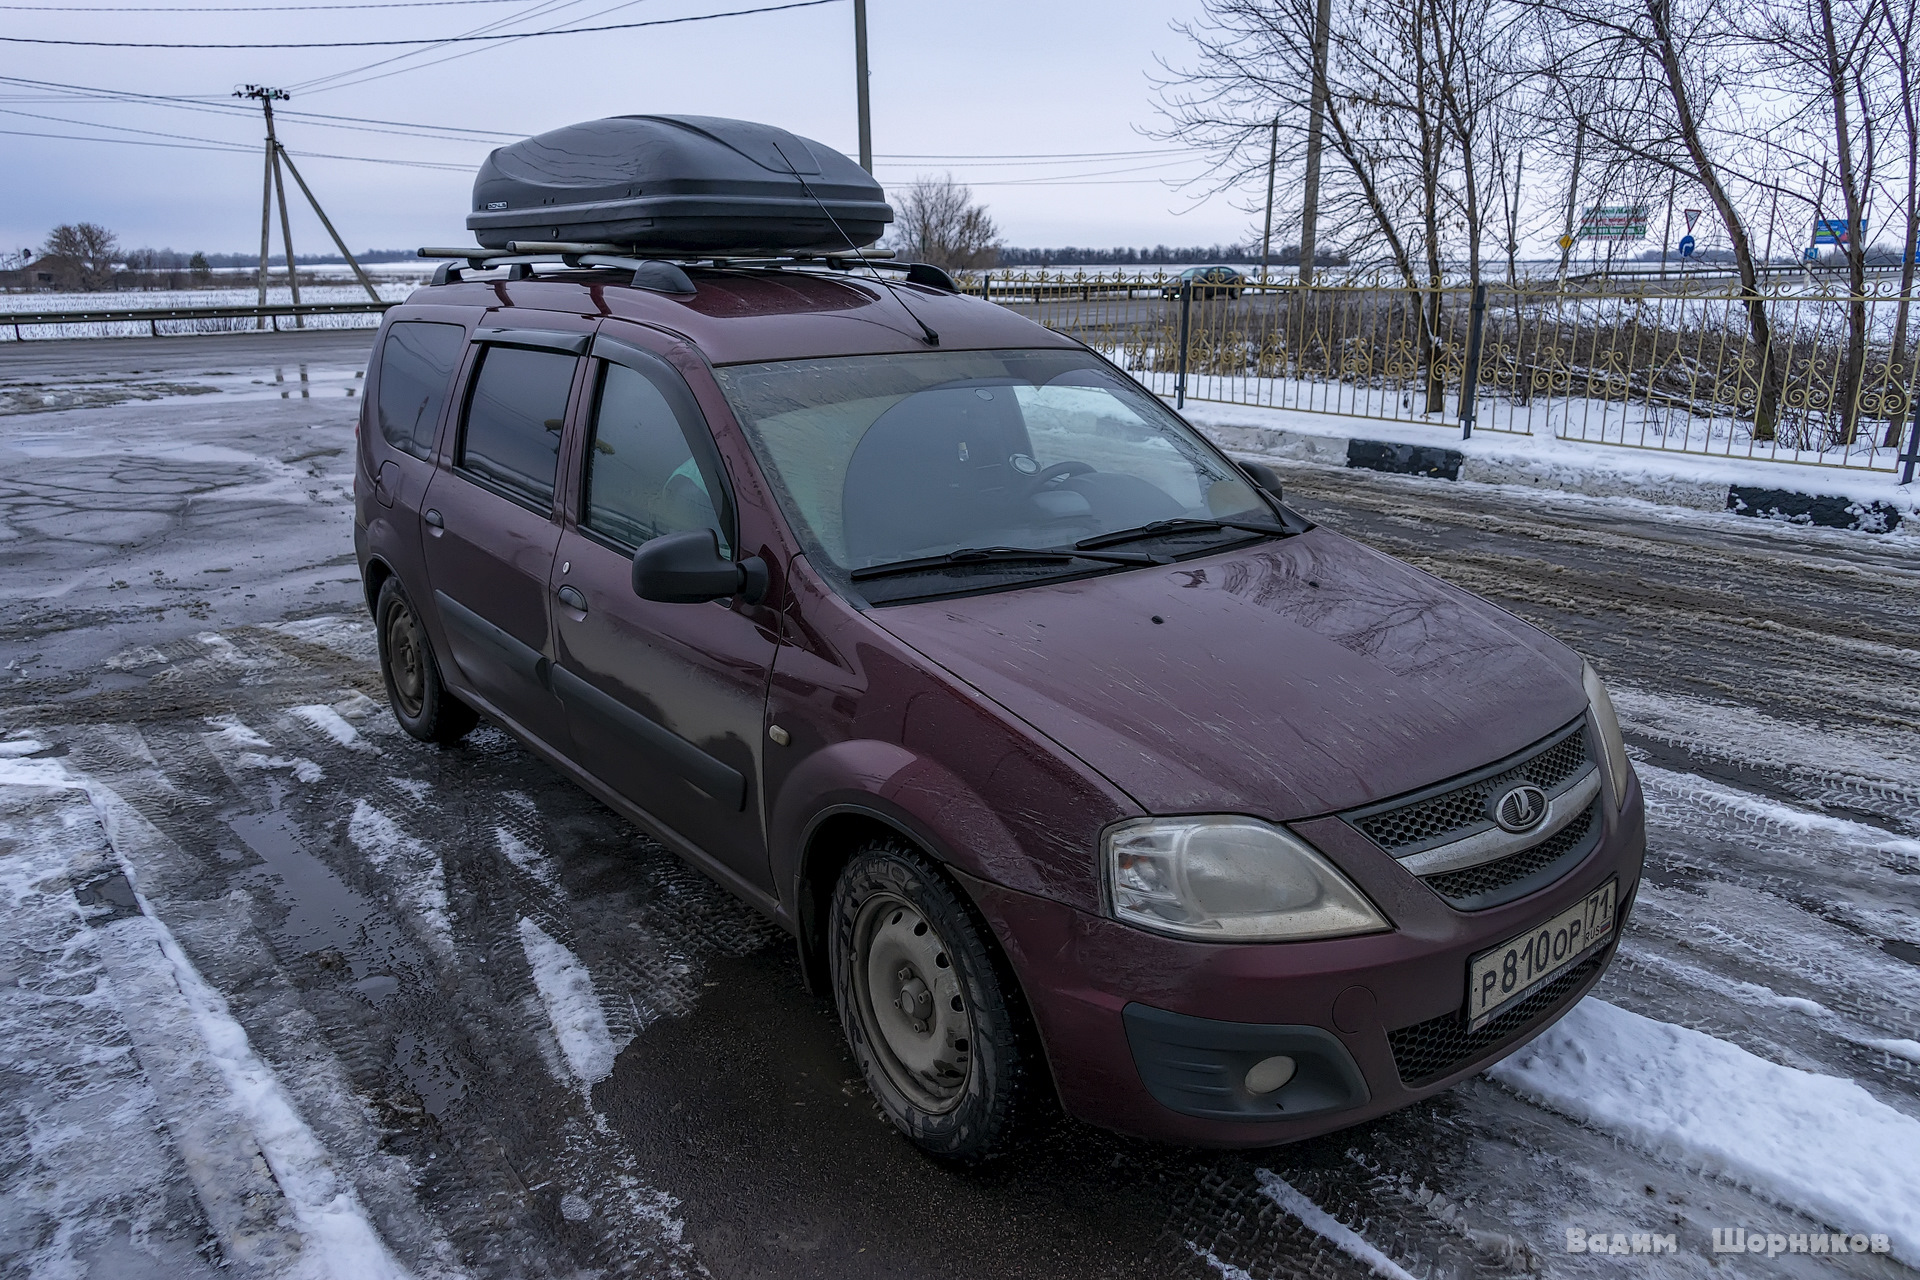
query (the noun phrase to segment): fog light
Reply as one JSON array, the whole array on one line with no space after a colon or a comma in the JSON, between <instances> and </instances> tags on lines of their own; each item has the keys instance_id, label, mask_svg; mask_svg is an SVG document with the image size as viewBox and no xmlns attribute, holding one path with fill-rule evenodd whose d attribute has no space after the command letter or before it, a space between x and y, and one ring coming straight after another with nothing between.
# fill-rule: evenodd
<instances>
[{"instance_id":1,"label":"fog light","mask_svg":"<svg viewBox=\"0 0 1920 1280\"><path fill-rule=\"evenodd\" d=\"M1277 1091L1292 1079L1296 1070L1295 1060L1290 1056L1278 1055L1261 1060L1249 1070L1245 1079L1246 1088L1252 1095L1263 1095Z\"/></svg>"}]
</instances>

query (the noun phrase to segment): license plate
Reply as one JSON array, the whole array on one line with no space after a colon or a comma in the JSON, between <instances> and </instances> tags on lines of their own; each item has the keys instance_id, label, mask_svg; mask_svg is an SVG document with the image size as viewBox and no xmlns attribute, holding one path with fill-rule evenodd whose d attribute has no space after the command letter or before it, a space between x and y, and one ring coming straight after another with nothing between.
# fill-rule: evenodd
<instances>
[{"instance_id":1,"label":"license plate","mask_svg":"<svg viewBox=\"0 0 1920 1280\"><path fill-rule=\"evenodd\" d=\"M1516 1001L1520 1001L1586 957L1609 938L1613 930L1617 895L1617 880L1611 880L1578 903L1532 929L1472 958L1469 962L1467 1012L1469 1029L1478 1029Z\"/></svg>"}]
</instances>

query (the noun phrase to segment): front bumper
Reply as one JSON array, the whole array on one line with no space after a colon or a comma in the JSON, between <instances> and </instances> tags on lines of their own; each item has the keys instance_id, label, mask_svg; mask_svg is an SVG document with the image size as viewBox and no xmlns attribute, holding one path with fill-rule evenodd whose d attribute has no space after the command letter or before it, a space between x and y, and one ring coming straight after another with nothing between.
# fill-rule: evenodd
<instances>
[{"instance_id":1,"label":"front bumper","mask_svg":"<svg viewBox=\"0 0 1920 1280\"><path fill-rule=\"evenodd\" d=\"M1043 898L967 878L966 885L1008 954L1034 1016L1064 1109L1084 1121L1133 1134L1195 1146L1254 1147L1284 1144L1365 1121L1438 1093L1518 1048L1558 1018L1600 979L1615 949L1637 891L1644 855L1643 801L1636 780L1593 851L1555 883L1512 902L1478 912L1460 912L1337 818L1294 825L1375 901L1396 925L1390 933L1310 942L1231 945L1190 942L1156 935ZM1598 952L1487 1026L1470 1032L1462 1015L1468 958L1577 902L1614 875L1620 878L1614 935ZM1303 1063L1295 1082L1253 1107L1236 1081L1260 1056L1289 1051Z\"/></svg>"}]
</instances>

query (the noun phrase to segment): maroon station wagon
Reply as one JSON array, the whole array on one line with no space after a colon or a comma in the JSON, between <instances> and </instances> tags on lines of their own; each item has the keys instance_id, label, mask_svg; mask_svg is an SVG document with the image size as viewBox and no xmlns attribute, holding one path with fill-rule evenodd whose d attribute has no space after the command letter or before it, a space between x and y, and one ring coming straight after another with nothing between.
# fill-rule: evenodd
<instances>
[{"instance_id":1,"label":"maroon station wagon","mask_svg":"<svg viewBox=\"0 0 1920 1280\"><path fill-rule=\"evenodd\" d=\"M475 280L453 266L387 316L375 347L359 438L355 540L394 712L416 738L451 743L486 716L580 786L793 933L808 984L831 995L867 1084L904 1133L930 1153L967 1161L1002 1151L1050 1098L1082 1121L1177 1143L1231 1147L1284 1143L1354 1124L1433 1095L1518 1048L1592 988L1608 963L1640 880L1643 802L1605 688L1578 655L1514 615L1301 517L1266 467L1235 464L1142 386L1082 343L952 289L942 272L850 272L825 261L645 263L575 256L568 265L520 261Z\"/></svg>"}]
</instances>

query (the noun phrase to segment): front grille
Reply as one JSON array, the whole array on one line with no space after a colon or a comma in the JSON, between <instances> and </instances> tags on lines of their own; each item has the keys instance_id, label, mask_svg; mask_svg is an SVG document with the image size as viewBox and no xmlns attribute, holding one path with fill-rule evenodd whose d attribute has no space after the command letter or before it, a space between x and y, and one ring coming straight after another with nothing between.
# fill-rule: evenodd
<instances>
[{"instance_id":1,"label":"front grille","mask_svg":"<svg viewBox=\"0 0 1920 1280\"><path fill-rule=\"evenodd\" d=\"M1534 887L1521 884L1565 858L1570 863L1589 853L1601 830L1598 799L1582 814L1574 819L1569 825L1537 845L1500 859L1460 870L1422 877L1423 881L1457 908L1479 911L1522 896Z\"/></svg>"},{"instance_id":2,"label":"front grille","mask_svg":"<svg viewBox=\"0 0 1920 1280\"><path fill-rule=\"evenodd\" d=\"M1494 771L1466 783L1421 796L1400 805L1349 819L1358 830L1396 857L1404 857L1492 826L1488 799L1516 783L1530 783L1549 793L1584 769L1591 759L1582 721L1564 729L1515 763L1493 766Z\"/></svg>"},{"instance_id":3,"label":"front grille","mask_svg":"<svg viewBox=\"0 0 1920 1280\"><path fill-rule=\"evenodd\" d=\"M1459 1010L1387 1034L1399 1076L1408 1087L1419 1087L1457 1070L1463 1064L1486 1053L1554 1010L1566 997L1597 973L1604 963L1604 951L1568 971L1477 1030L1469 1030Z\"/></svg>"}]
</instances>

